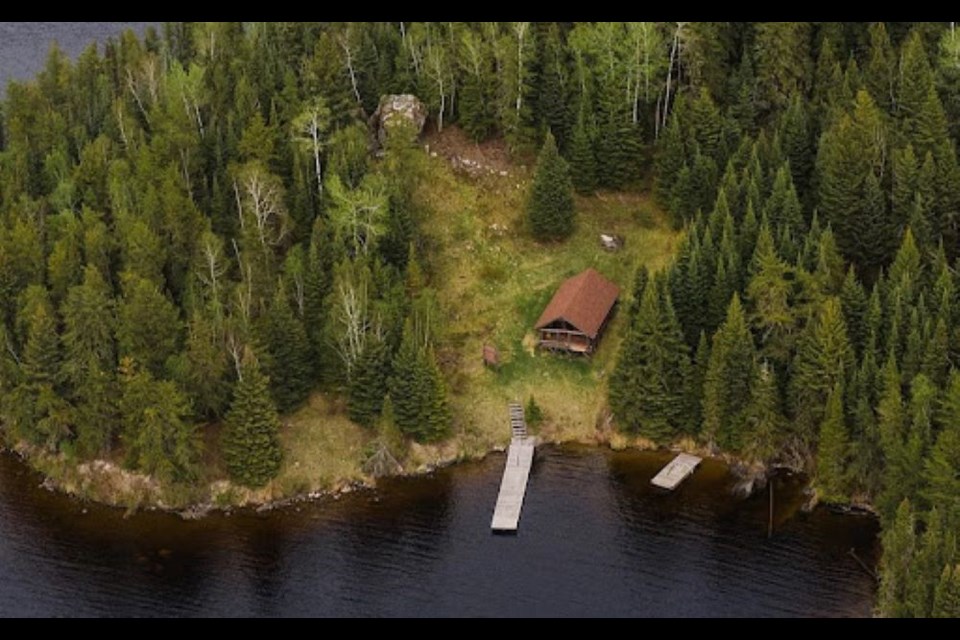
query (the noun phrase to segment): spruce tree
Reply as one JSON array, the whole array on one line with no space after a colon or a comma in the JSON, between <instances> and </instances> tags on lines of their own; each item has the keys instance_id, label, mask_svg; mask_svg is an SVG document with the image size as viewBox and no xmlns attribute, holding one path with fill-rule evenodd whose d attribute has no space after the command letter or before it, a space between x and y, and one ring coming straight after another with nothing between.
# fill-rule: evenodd
<instances>
[{"instance_id":1,"label":"spruce tree","mask_svg":"<svg viewBox=\"0 0 960 640\"><path fill-rule=\"evenodd\" d=\"M573 232L575 216L572 184L567 163L558 153L555 140L552 134L548 132L538 159L537 168L527 206L527 218L534 237L540 241L559 240L565 239Z\"/></svg>"},{"instance_id":2,"label":"spruce tree","mask_svg":"<svg viewBox=\"0 0 960 640\"><path fill-rule=\"evenodd\" d=\"M420 442L430 442L442 439L449 431L451 418L446 399L446 390L432 348L422 343L410 318L405 323L401 343L391 365L392 372L389 384L389 393L393 401L395 422L400 431Z\"/></svg>"},{"instance_id":3,"label":"spruce tree","mask_svg":"<svg viewBox=\"0 0 960 640\"><path fill-rule=\"evenodd\" d=\"M121 436L126 446L126 462L132 468L154 476L166 481L187 481L195 478L200 443L196 433L196 427L188 420L189 404L186 398L173 382L155 379L147 370L137 370L135 363L126 357L120 364L120 394L119 410L122 426Z\"/></svg>"},{"instance_id":4,"label":"spruce tree","mask_svg":"<svg viewBox=\"0 0 960 640\"><path fill-rule=\"evenodd\" d=\"M924 49L922 39L917 31L912 31L901 46L900 67L898 76L899 82L897 89L897 114L902 123L903 129L909 140L913 139L917 126L917 118L928 95L929 90L934 86L934 80L928 57Z\"/></svg>"},{"instance_id":5,"label":"spruce tree","mask_svg":"<svg viewBox=\"0 0 960 640\"><path fill-rule=\"evenodd\" d=\"M596 100L597 131L595 141L598 183L605 187L618 189L623 188L636 178L642 151L640 125L633 122L628 102L624 100L622 88L609 79L603 78L598 81Z\"/></svg>"},{"instance_id":6,"label":"spruce tree","mask_svg":"<svg viewBox=\"0 0 960 640\"><path fill-rule=\"evenodd\" d=\"M926 527L919 540L917 551L910 569L910 574L905 592L905 603L912 617L919 618L926 618L931 616L934 604L935 590L945 563L945 533L938 509L935 505L926 516Z\"/></svg>"},{"instance_id":7,"label":"spruce tree","mask_svg":"<svg viewBox=\"0 0 960 640\"><path fill-rule=\"evenodd\" d=\"M809 189L814 153L805 103L802 94L794 93L791 97L788 107L784 113L780 127L780 137L784 152L788 160L793 183L802 201L809 204L812 194Z\"/></svg>"},{"instance_id":8,"label":"spruce tree","mask_svg":"<svg viewBox=\"0 0 960 640\"><path fill-rule=\"evenodd\" d=\"M829 395L820 428L817 458L817 484L822 499L827 502L843 502L848 498L847 481L847 450L848 444L847 429L844 423L843 398L843 390L838 382Z\"/></svg>"},{"instance_id":9,"label":"spruce tree","mask_svg":"<svg viewBox=\"0 0 960 640\"><path fill-rule=\"evenodd\" d=\"M265 348L269 356L262 364L265 374L270 380L270 387L277 409L282 412L288 411L306 399L312 386L313 375L309 344L303 324L295 315L282 286L278 286L265 316L260 324L259 341Z\"/></svg>"},{"instance_id":10,"label":"spruce tree","mask_svg":"<svg viewBox=\"0 0 960 640\"><path fill-rule=\"evenodd\" d=\"M583 194L588 194L594 191L597 185L597 167L592 143L586 121L586 116L581 113L574 126L569 146L568 156L571 169L571 176L572 182L577 192Z\"/></svg>"},{"instance_id":11,"label":"spruce tree","mask_svg":"<svg viewBox=\"0 0 960 640\"><path fill-rule=\"evenodd\" d=\"M763 361L756 369L756 375L752 383L750 401L744 411L744 423L743 452L748 458L764 463L773 458L777 451L782 440L785 422L783 417L775 368Z\"/></svg>"},{"instance_id":12,"label":"spruce tree","mask_svg":"<svg viewBox=\"0 0 960 640\"><path fill-rule=\"evenodd\" d=\"M955 618L960 617L960 564L944 566L938 583L935 592L932 617L939 618Z\"/></svg>"},{"instance_id":13,"label":"spruce tree","mask_svg":"<svg viewBox=\"0 0 960 640\"><path fill-rule=\"evenodd\" d=\"M748 328L739 295L735 293L728 307L725 321L714 335L704 386L704 430L709 440L723 448L737 450L743 443L742 413L750 399L750 384L754 377L755 359L753 341Z\"/></svg>"},{"instance_id":14,"label":"spruce tree","mask_svg":"<svg viewBox=\"0 0 960 640\"><path fill-rule=\"evenodd\" d=\"M870 46L867 61L864 67L864 85L870 92L876 103L888 114L892 113L896 75L896 60L887 31L883 22L874 22L869 26Z\"/></svg>"},{"instance_id":15,"label":"spruce tree","mask_svg":"<svg viewBox=\"0 0 960 640\"><path fill-rule=\"evenodd\" d=\"M899 427L906 433L898 437L889 424L885 424L884 415L881 421L881 433L885 462L882 490L876 501L882 522L887 523L893 514L893 507L905 497L915 504L918 500L923 478L918 471L923 468L923 458L930 439L931 422L937 390L927 378L921 374L911 380L909 410ZM881 399L881 408L885 407Z\"/></svg>"},{"instance_id":16,"label":"spruce tree","mask_svg":"<svg viewBox=\"0 0 960 640\"><path fill-rule=\"evenodd\" d=\"M269 391L269 380L261 371L256 359L249 352L245 357L240 370L240 378L235 385L233 399L226 419L222 438L223 453L229 477L236 483L253 488L262 487L279 473L282 457L282 453L278 436L281 423Z\"/></svg>"},{"instance_id":17,"label":"spruce tree","mask_svg":"<svg viewBox=\"0 0 960 640\"><path fill-rule=\"evenodd\" d=\"M669 119L667 126L662 132L658 141L655 159L655 192L658 200L662 206L669 207L673 204L674 200L675 187L680 177L680 172L686 164L687 151L679 117L678 109L674 109ZM671 207L671 211L676 222L678 212Z\"/></svg>"},{"instance_id":18,"label":"spruce tree","mask_svg":"<svg viewBox=\"0 0 960 640\"><path fill-rule=\"evenodd\" d=\"M155 282L131 273L125 273L124 278L124 294L119 305L117 331L117 344L119 357L130 357L156 377L164 377L166 361L178 351L182 324L177 307L163 294Z\"/></svg>"},{"instance_id":19,"label":"spruce tree","mask_svg":"<svg viewBox=\"0 0 960 640\"><path fill-rule=\"evenodd\" d=\"M667 365L667 354L664 348L658 298L656 287L651 284L645 288L639 310L620 349L617 361L611 374L608 389L610 407L620 428L629 433L639 434L658 442L665 442L675 433L670 419L673 400L666 375Z\"/></svg>"},{"instance_id":20,"label":"spruce tree","mask_svg":"<svg viewBox=\"0 0 960 640\"><path fill-rule=\"evenodd\" d=\"M361 356L354 367L348 385L348 413L352 421L367 427L374 426L381 411L385 396L388 390L389 370L389 353L384 340L369 336Z\"/></svg>"},{"instance_id":21,"label":"spruce tree","mask_svg":"<svg viewBox=\"0 0 960 640\"><path fill-rule=\"evenodd\" d=\"M947 527L954 531L960 524L960 373L952 369L945 389L942 394L935 418L940 427L934 444L924 463L923 476L924 480L921 495L928 504L937 505L941 510Z\"/></svg>"},{"instance_id":22,"label":"spruce tree","mask_svg":"<svg viewBox=\"0 0 960 640\"><path fill-rule=\"evenodd\" d=\"M906 225L915 206L920 168L918 160L912 145L908 144L905 148L892 150L892 202L891 215L894 228L901 228Z\"/></svg>"},{"instance_id":23,"label":"spruce tree","mask_svg":"<svg viewBox=\"0 0 960 640\"><path fill-rule=\"evenodd\" d=\"M916 545L915 520L909 500L905 499L900 504L890 527L886 528L881 535L883 548L879 569L880 581L877 604L880 614L886 617L905 617L909 611L904 600L904 596L910 575L912 561Z\"/></svg>"},{"instance_id":24,"label":"spruce tree","mask_svg":"<svg viewBox=\"0 0 960 640\"><path fill-rule=\"evenodd\" d=\"M569 104L572 83L567 65L563 39L557 23L549 23L542 37L538 35L536 40L538 47L540 72L538 76L539 84L537 95L536 117L545 129L553 132L556 137L559 148L565 150L569 147L571 123Z\"/></svg>"},{"instance_id":25,"label":"spruce tree","mask_svg":"<svg viewBox=\"0 0 960 640\"><path fill-rule=\"evenodd\" d=\"M817 429L824 419L824 410L831 392L836 385L844 385L852 373L855 363L853 350L850 344L839 301L835 296L824 300L815 319L808 324L798 343L796 355L793 362L793 375L790 392L797 433L807 444L812 442Z\"/></svg>"},{"instance_id":26,"label":"spruce tree","mask_svg":"<svg viewBox=\"0 0 960 640\"><path fill-rule=\"evenodd\" d=\"M882 116L868 93L861 90L857 95L852 113L842 115L822 137L817 158L817 173L819 189L819 209L836 234L839 247L846 257L863 265L881 264L886 257L890 226L885 204L875 171L881 165L885 152L885 135Z\"/></svg>"},{"instance_id":27,"label":"spruce tree","mask_svg":"<svg viewBox=\"0 0 960 640\"><path fill-rule=\"evenodd\" d=\"M865 323L865 317L867 310L867 298L864 290L851 265L848 269L840 291L840 302L849 338L857 356L861 356L865 347L867 338Z\"/></svg>"},{"instance_id":28,"label":"spruce tree","mask_svg":"<svg viewBox=\"0 0 960 640\"><path fill-rule=\"evenodd\" d=\"M61 310L65 328L63 336L64 356L61 374L70 387L74 406L74 421L79 452L83 455L96 455L108 449L117 423L116 412L116 348L114 340L115 304L109 284L104 279L100 270L91 264L84 269L83 283L70 288Z\"/></svg>"}]
</instances>

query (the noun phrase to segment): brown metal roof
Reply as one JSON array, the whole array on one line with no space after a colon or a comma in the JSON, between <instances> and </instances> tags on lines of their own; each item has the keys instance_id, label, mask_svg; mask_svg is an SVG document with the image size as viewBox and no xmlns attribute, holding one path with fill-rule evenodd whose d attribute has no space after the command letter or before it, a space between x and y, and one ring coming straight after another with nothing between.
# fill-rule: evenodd
<instances>
[{"instance_id":1,"label":"brown metal roof","mask_svg":"<svg viewBox=\"0 0 960 640\"><path fill-rule=\"evenodd\" d=\"M597 334L619 295L619 287L602 276L594 268L589 268L579 274L570 278L562 283L536 323L536 328L540 329L557 320L565 320L592 339L596 338Z\"/></svg>"}]
</instances>

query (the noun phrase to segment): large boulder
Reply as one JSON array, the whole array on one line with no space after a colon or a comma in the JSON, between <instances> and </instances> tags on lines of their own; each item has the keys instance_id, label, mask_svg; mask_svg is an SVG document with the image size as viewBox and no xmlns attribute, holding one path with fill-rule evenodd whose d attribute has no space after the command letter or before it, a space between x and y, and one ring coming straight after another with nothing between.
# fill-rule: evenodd
<instances>
[{"instance_id":1,"label":"large boulder","mask_svg":"<svg viewBox=\"0 0 960 640\"><path fill-rule=\"evenodd\" d=\"M376 126L377 140L381 146L385 143L388 128L397 122L407 122L411 124L418 135L422 132L428 113L427 107L416 96L409 94L401 94L397 95L385 95L381 97L378 107L371 118L371 125Z\"/></svg>"}]
</instances>

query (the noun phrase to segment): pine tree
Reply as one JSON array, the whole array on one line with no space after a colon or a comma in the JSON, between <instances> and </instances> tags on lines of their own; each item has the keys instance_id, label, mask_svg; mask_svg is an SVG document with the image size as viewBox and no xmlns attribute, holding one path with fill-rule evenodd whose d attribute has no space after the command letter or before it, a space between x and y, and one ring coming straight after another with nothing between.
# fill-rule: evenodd
<instances>
[{"instance_id":1,"label":"pine tree","mask_svg":"<svg viewBox=\"0 0 960 640\"><path fill-rule=\"evenodd\" d=\"M817 261L814 277L822 294L828 296L839 295L843 286L845 265L836 245L832 229L829 225L822 233L818 242Z\"/></svg>"},{"instance_id":2,"label":"pine tree","mask_svg":"<svg viewBox=\"0 0 960 640\"><path fill-rule=\"evenodd\" d=\"M0 388L4 391L6 399L2 404L7 429L11 440L24 439L43 446L50 451L56 451L60 443L68 437L70 432L70 422L69 407L63 398L58 376L61 359L59 339L51 305L45 289L38 288L39 297L32 303L24 302L20 315L28 315L25 341L18 373L13 364Z\"/></svg>"},{"instance_id":3,"label":"pine tree","mask_svg":"<svg viewBox=\"0 0 960 640\"><path fill-rule=\"evenodd\" d=\"M255 488L263 486L278 474L283 457L278 436L281 423L269 391L269 380L261 371L256 359L249 352L245 357L240 370L241 377L235 385L233 398L226 420L223 435L223 452L228 473L233 481L248 487Z\"/></svg>"},{"instance_id":4,"label":"pine tree","mask_svg":"<svg viewBox=\"0 0 960 640\"><path fill-rule=\"evenodd\" d=\"M621 348L614 368L611 374L608 390L610 407L620 428L626 432L639 434L658 442L667 441L675 432L674 408L679 389L672 388L674 381L668 378L669 354L664 335L656 284L650 284L645 288L640 307Z\"/></svg>"},{"instance_id":5,"label":"pine tree","mask_svg":"<svg viewBox=\"0 0 960 640\"><path fill-rule=\"evenodd\" d=\"M885 202L875 172L877 167L881 167L885 149L883 119L868 92L860 91L857 95L852 114L841 116L822 137L817 159L820 210L836 234L839 247L846 257L864 265L880 264L885 257L890 228Z\"/></svg>"},{"instance_id":6,"label":"pine tree","mask_svg":"<svg viewBox=\"0 0 960 640\"><path fill-rule=\"evenodd\" d=\"M709 91L706 87L702 87L697 98L689 102L689 120L693 139L701 152L711 158L719 166L725 161L722 144L722 129L723 123L721 114Z\"/></svg>"},{"instance_id":7,"label":"pine tree","mask_svg":"<svg viewBox=\"0 0 960 640\"><path fill-rule=\"evenodd\" d=\"M597 171L596 160L586 121L586 116L581 113L574 126L569 146L568 158L571 169L571 178L577 193L586 194L593 192L597 185Z\"/></svg>"},{"instance_id":8,"label":"pine tree","mask_svg":"<svg viewBox=\"0 0 960 640\"><path fill-rule=\"evenodd\" d=\"M269 376L271 393L278 410L282 412L289 411L306 399L312 386L313 375L309 344L304 327L300 320L295 316L282 286L278 285L269 308L260 325L259 342L264 346L269 357L264 359L262 365L265 375Z\"/></svg>"},{"instance_id":9,"label":"pine tree","mask_svg":"<svg viewBox=\"0 0 960 640\"><path fill-rule=\"evenodd\" d=\"M125 357L120 364L120 387L121 393L119 408L122 426L121 436L126 445L126 463L132 468L168 481L187 481L195 478L200 444L195 432L195 426L187 420L190 404L173 382L154 379L148 371L137 370L133 361Z\"/></svg>"},{"instance_id":10,"label":"pine tree","mask_svg":"<svg viewBox=\"0 0 960 640\"><path fill-rule=\"evenodd\" d=\"M917 296L920 292L920 282L923 276L920 252L916 244L914 236L909 226L904 233L901 245L889 270L887 282L891 291L895 289L899 290L905 304L911 306L915 304Z\"/></svg>"},{"instance_id":11,"label":"pine tree","mask_svg":"<svg viewBox=\"0 0 960 640\"><path fill-rule=\"evenodd\" d=\"M566 239L573 231L575 218L572 184L566 162L558 153L553 135L548 132L538 160L537 167L527 208L527 217L534 237L542 241Z\"/></svg>"},{"instance_id":12,"label":"pine tree","mask_svg":"<svg viewBox=\"0 0 960 640\"><path fill-rule=\"evenodd\" d=\"M947 527L954 531L960 523L960 373L953 369L941 398L935 418L940 427L935 443L924 463L923 475L924 481L921 495L928 504L937 505L941 510Z\"/></svg>"},{"instance_id":13,"label":"pine tree","mask_svg":"<svg viewBox=\"0 0 960 640\"><path fill-rule=\"evenodd\" d=\"M743 453L749 458L762 463L770 460L776 453L782 440L785 422L782 412L775 368L763 361L756 369L756 376L751 385L751 398L744 412L744 439Z\"/></svg>"},{"instance_id":14,"label":"pine tree","mask_svg":"<svg viewBox=\"0 0 960 640\"><path fill-rule=\"evenodd\" d=\"M819 433L819 442L817 458L817 483L822 499L827 502L844 502L848 497L847 483L847 450L848 444L847 429L844 423L843 400L843 390L838 382L829 395Z\"/></svg>"},{"instance_id":15,"label":"pine tree","mask_svg":"<svg viewBox=\"0 0 960 640\"><path fill-rule=\"evenodd\" d=\"M929 444L933 409L937 390L927 378L921 374L914 377L910 386L909 415L902 420L900 427L905 433L898 437L895 431L897 425L888 425L885 415L881 414L881 442L883 446L885 462L883 478L883 488L877 500L882 522L888 522L893 512L893 505L897 504L905 497L915 504L919 496L922 478L917 469L923 469L923 457ZM882 398L880 408L884 409L884 402L886 398Z\"/></svg>"},{"instance_id":16,"label":"pine tree","mask_svg":"<svg viewBox=\"0 0 960 640\"><path fill-rule=\"evenodd\" d=\"M496 125L495 100L495 80L489 68L489 53L481 38L471 30L463 30L461 38L461 46L463 50L459 60L464 69L463 78L458 100L459 122L470 137L477 141L485 140L494 130Z\"/></svg>"},{"instance_id":17,"label":"pine tree","mask_svg":"<svg viewBox=\"0 0 960 640\"><path fill-rule=\"evenodd\" d=\"M960 564L952 566L948 565L944 566L941 576L936 588L932 616L936 618L955 618L960 617Z\"/></svg>"},{"instance_id":18,"label":"pine tree","mask_svg":"<svg viewBox=\"0 0 960 640\"><path fill-rule=\"evenodd\" d=\"M911 567L905 595L905 603L912 617L921 618L930 617L933 609L936 587L945 563L944 554L944 531L938 509L934 506L926 516L926 527L919 541L918 547Z\"/></svg>"},{"instance_id":19,"label":"pine tree","mask_svg":"<svg viewBox=\"0 0 960 640\"><path fill-rule=\"evenodd\" d=\"M536 42L538 46L540 71L538 75L539 85L536 97L536 117L542 124L543 128L550 131L556 136L558 147L565 150L569 146L571 123L569 105L571 80L559 26L555 23L550 23L546 28L542 38L538 35Z\"/></svg>"},{"instance_id":20,"label":"pine tree","mask_svg":"<svg viewBox=\"0 0 960 640\"><path fill-rule=\"evenodd\" d=\"M389 384L389 393L393 401L396 424L400 431L420 442L437 441L446 436L450 427L450 415L446 400L446 390L432 348L421 343L409 318L405 323L401 343L391 365L392 373Z\"/></svg>"},{"instance_id":21,"label":"pine tree","mask_svg":"<svg viewBox=\"0 0 960 640\"><path fill-rule=\"evenodd\" d=\"M854 354L849 341L838 297L830 297L824 301L815 319L809 323L799 341L793 364L794 375L791 381L790 393L797 433L806 443L811 443L818 427L824 421L824 410L832 390L838 383L842 387L849 379L855 365Z\"/></svg>"},{"instance_id":22,"label":"pine tree","mask_svg":"<svg viewBox=\"0 0 960 640\"><path fill-rule=\"evenodd\" d=\"M908 144L905 148L892 150L892 202L891 215L894 227L898 229L905 227L915 206L920 166L912 145Z\"/></svg>"},{"instance_id":23,"label":"pine tree","mask_svg":"<svg viewBox=\"0 0 960 640\"><path fill-rule=\"evenodd\" d=\"M848 269L840 291L840 297L841 307L851 343L854 348L857 357L862 357L867 339L867 330L865 326L865 318L868 303L865 291L855 273L852 264Z\"/></svg>"},{"instance_id":24,"label":"pine tree","mask_svg":"<svg viewBox=\"0 0 960 640\"><path fill-rule=\"evenodd\" d=\"M595 107L597 119L597 129L595 142L597 169L597 178L600 185L611 188L622 188L634 180L638 172L642 149L640 126L633 121L629 103L624 100L622 88L608 79L599 79Z\"/></svg>"},{"instance_id":25,"label":"pine tree","mask_svg":"<svg viewBox=\"0 0 960 640\"><path fill-rule=\"evenodd\" d=\"M816 126L815 131L824 131L829 128L836 103L836 97L839 92L842 75L836 55L834 45L830 39L825 39L822 43L816 62L813 81L812 101Z\"/></svg>"},{"instance_id":26,"label":"pine tree","mask_svg":"<svg viewBox=\"0 0 960 640\"><path fill-rule=\"evenodd\" d=\"M882 535L883 553L879 565L880 583L878 594L878 607L880 614L886 617L904 617L909 613L903 597L909 580L912 561L916 545L915 520L909 500L903 499L896 511L896 516L890 527L885 529Z\"/></svg>"},{"instance_id":27,"label":"pine tree","mask_svg":"<svg viewBox=\"0 0 960 640\"><path fill-rule=\"evenodd\" d=\"M21 360L21 369L28 383L36 385L56 385L61 362L60 343L56 323L48 299L45 304L41 303L33 305L29 318L26 339ZM46 294L44 289L44 299Z\"/></svg>"},{"instance_id":28,"label":"pine tree","mask_svg":"<svg viewBox=\"0 0 960 640\"><path fill-rule=\"evenodd\" d=\"M738 450L743 439L742 414L750 399L750 384L754 377L754 346L738 294L734 294L728 308L726 318L714 336L704 386L703 410L704 414L704 429L709 440L726 449Z\"/></svg>"},{"instance_id":29,"label":"pine tree","mask_svg":"<svg viewBox=\"0 0 960 640\"><path fill-rule=\"evenodd\" d=\"M916 130L917 117L921 110L930 90L934 85L933 75L922 40L918 31L912 31L902 44L901 49L899 75L899 85L897 89L897 114L903 124L903 129L909 140L913 139L913 135Z\"/></svg>"},{"instance_id":30,"label":"pine tree","mask_svg":"<svg viewBox=\"0 0 960 640\"><path fill-rule=\"evenodd\" d=\"M790 95L796 91L804 91L809 85L811 72L810 57L810 23L802 22L761 22L756 24L755 54L757 79L762 105L767 111L777 111L785 105Z\"/></svg>"},{"instance_id":31,"label":"pine tree","mask_svg":"<svg viewBox=\"0 0 960 640\"><path fill-rule=\"evenodd\" d=\"M864 84L879 107L887 113L892 113L894 96L894 88L896 76L896 60L887 31L883 22L874 22L869 26L870 48L867 61L864 67Z\"/></svg>"},{"instance_id":32,"label":"pine tree","mask_svg":"<svg viewBox=\"0 0 960 640\"><path fill-rule=\"evenodd\" d=\"M793 349L798 318L791 307L792 270L778 257L768 227L765 223L761 228L749 271L753 273L746 287L745 296L750 322L760 336L760 352L780 366L785 366L788 362Z\"/></svg>"},{"instance_id":33,"label":"pine tree","mask_svg":"<svg viewBox=\"0 0 960 640\"><path fill-rule=\"evenodd\" d=\"M362 354L352 372L348 385L348 413L352 421L367 427L374 426L379 415L388 390L389 370L389 353L384 340L369 336Z\"/></svg>"},{"instance_id":34,"label":"pine tree","mask_svg":"<svg viewBox=\"0 0 960 640\"><path fill-rule=\"evenodd\" d=\"M690 350L675 312L665 280L660 277L657 284L659 292L659 321L665 360L664 382L669 392L669 397L667 418L673 429L680 432L693 433L699 429L698 412L695 405L699 398L699 392L691 388L691 382L693 378L693 371L690 359Z\"/></svg>"},{"instance_id":35,"label":"pine tree","mask_svg":"<svg viewBox=\"0 0 960 640\"><path fill-rule=\"evenodd\" d=\"M182 324L177 307L163 295L155 282L128 272L124 281L124 294L119 304L117 331L117 344L119 357L131 357L155 377L164 376L167 359L174 355L178 349Z\"/></svg>"},{"instance_id":36,"label":"pine tree","mask_svg":"<svg viewBox=\"0 0 960 640\"><path fill-rule=\"evenodd\" d=\"M176 377L190 398L194 415L198 417L221 416L230 398L230 386L226 378L228 365L222 326L202 312L196 311L192 316L188 325L185 349Z\"/></svg>"},{"instance_id":37,"label":"pine tree","mask_svg":"<svg viewBox=\"0 0 960 640\"><path fill-rule=\"evenodd\" d=\"M804 226L800 205L788 166L784 163L777 171L770 196L765 204L765 214L773 229L778 230L785 226L795 231L802 231Z\"/></svg>"},{"instance_id":38,"label":"pine tree","mask_svg":"<svg viewBox=\"0 0 960 640\"><path fill-rule=\"evenodd\" d=\"M644 292L649 282L650 278L648 269L645 264L642 264L636 269L634 277L630 300L627 311L628 326L632 326L633 321L639 311ZM677 270L676 262L673 264L673 271Z\"/></svg>"},{"instance_id":39,"label":"pine tree","mask_svg":"<svg viewBox=\"0 0 960 640\"><path fill-rule=\"evenodd\" d=\"M93 455L108 450L116 422L116 392L115 387L116 349L114 341L115 305L111 290L98 268L87 264L82 284L70 288L61 310L65 329L63 335L64 356L61 374L71 388L75 409L74 422L77 434L79 452L84 455Z\"/></svg>"},{"instance_id":40,"label":"pine tree","mask_svg":"<svg viewBox=\"0 0 960 640\"><path fill-rule=\"evenodd\" d=\"M674 189L680 177L680 173L686 163L687 152L680 121L679 109L675 108L657 143L655 181L655 189L658 201L664 206L670 206L674 200ZM678 211L670 208L676 222Z\"/></svg>"},{"instance_id":41,"label":"pine tree","mask_svg":"<svg viewBox=\"0 0 960 640\"><path fill-rule=\"evenodd\" d=\"M802 94L796 93L791 96L789 104L783 116L780 127L779 135L784 152L788 160L793 183L802 201L809 203L812 195L809 189L814 153L807 113Z\"/></svg>"},{"instance_id":42,"label":"pine tree","mask_svg":"<svg viewBox=\"0 0 960 640\"><path fill-rule=\"evenodd\" d=\"M315 365L314 370L318 379L329 382L331 373L335 368L334 362L335 356L325 338L324 328L327 324L328 309L327 302L333 287L333 275L334 265L340 258L337 242L335 243L332 226L324 216L318 216L314 221L304 269L304 325L308 336Z\"/></svg>"}]
</instances>

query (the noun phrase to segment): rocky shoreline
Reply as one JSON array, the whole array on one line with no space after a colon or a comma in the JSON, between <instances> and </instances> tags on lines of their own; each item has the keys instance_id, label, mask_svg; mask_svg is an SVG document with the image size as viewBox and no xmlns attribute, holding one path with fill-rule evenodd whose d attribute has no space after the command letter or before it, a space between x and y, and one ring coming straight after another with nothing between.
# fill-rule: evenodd
<instances>
[{"instance_id":1,"label":"rocky shoreline","mask_svg":"<svg viewBox=\"0 0 960 640\"><path fill-rule=\"evenodd\" d=\"M54 456L21 442L10 450L26 465L44 476L40 486L49 491L57 491L76 499L118 508L125 508L128 516L139 511L161 511L177 515L185 520L197 520L216 513L228 514L236 509L249 508L261 513L322 500L334 500L357 491L369 491L376 489L378 477L366 476L358 480L337 479L330 487L285 495L275 495L276 487L255 491L234 485L226 480L215 481L206 486L206 499L188 501L187 505L173 505L164 499L165 487L155 478L127 470L110 461L95 460L73 465L59 456ZM599 432L592 438L540 438L540 445L579 444L621 450L651 451L660 449L678 453L687 453L722 461L737 479L733 489L734 494L745 498L763 489L771 475L779 471L796 472L800 470L786 465L767 465L750 464L730 454L714 451L687 438L662 448L643 438L631 438L612 432ZM429 475L437 470L462 462L483 460L487 455L505 451L506 446L497 444L471 455L459 453L441 457L412 469L385 475L380 478L415 477ZM823 505L846 513L877 515L873 506L863 500L855 500L848 504ZM807 487L803 511L809 512L821 503L813 487Z\"/></svg>"}]
</instances>

